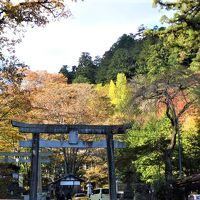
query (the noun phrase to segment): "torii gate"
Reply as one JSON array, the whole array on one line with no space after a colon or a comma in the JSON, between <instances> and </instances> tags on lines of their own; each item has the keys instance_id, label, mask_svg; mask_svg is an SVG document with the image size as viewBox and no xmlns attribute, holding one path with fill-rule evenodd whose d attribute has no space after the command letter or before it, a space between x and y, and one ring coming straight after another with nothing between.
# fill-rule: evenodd
<instances>
[{"instance_id":1,"label":"torii gate","mask_svg":"<svg viewBox=\"0 0 200 200\"><path fill-rule=\"evenodd\" d=\"M114 145L120 149L120 142L117 141L113 142L113 134L124 134L127 129L131 127L130 124L122 125L66 125L58 124L30 124L19 122L13 121L11 122L14 127L18 127L20 132L25 133L32 133L32 148L31 171L31 177L30 196L30 200L37 200L37 184L38 180L37 175L38 171L38 167L39 147L42 147L42 143L40 144L40 133L57 134L64 134L69 133L69 142L62 146L63 145L58 145L56 146L62 148L60 147L79 148L87 148L91 147L96 148L107 148L107 155L109 175L109 191L111 200L117 200L116 189L116 179L115 175L114 156ZM102 134L106 135L106 147L103 140L98 145L97 143L94 145L95 142L82 142L82 145L78 140L78 134ZM47 146L43 145L43 147L49 147L47 144L54 141L46 141ZM27 147L30 146L30 142L28 141ZM117 143L119 143L119 147L118 147ZM54 144L52 147L56 147ZM122 147L124 145L121 143Z\"/></svg>"},{"instance_id":2,"label":"torii gate","mask_svg":"<svg viewBox=\"0 0 200 200\"><path fill-rule=\"evenodd\" d=\"M31 157L31 153L29 152L0 152L0 157L4 157L4 159L0 159L0 163L31 163L31 159L29 158L27 159L26 157ZM50 152L40 152L38 162L38 191L41 195L42 191L42 183L41 168L41 164L44 163L50 163L49 155L50 156L54 153ZM18 159L10 158L11 157L18 157Z\"/></svg>"}]
</instances>

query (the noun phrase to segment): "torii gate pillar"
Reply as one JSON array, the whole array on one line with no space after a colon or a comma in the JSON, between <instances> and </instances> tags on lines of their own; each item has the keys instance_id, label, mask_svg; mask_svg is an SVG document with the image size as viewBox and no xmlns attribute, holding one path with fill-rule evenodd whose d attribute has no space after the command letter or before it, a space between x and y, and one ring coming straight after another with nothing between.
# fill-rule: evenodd
<instances>
[{"instance_id":1,"label":"torii gate pillar","mask_svg":"<svg viewBox=\"0 0 200 200\"><path fill-rule=\"evenodd\" d=\"M39 140L40 134L38 133L33 133L32 136L32 149L31 166L31 174L30 191L30 200L36 200L37 198L38 181L38 172L39 156Z\"/></svg>"},{"instance_id":2,"label":"torii gate pillar","mask_svg":"<svg viewBox=\"0 0 200 200\"><path fill-rule=\"evenodd\" d=\"M110 199L117 199L116 188L116 178L115 173L114 156L114 151L113 136L111 132L112 131L108 131L107 135L106 133L107 147L107 154L108 166L109 174L108 172L109 180L109 184L110 188L109 186L110 197L113 197Z\"/></svg>"}]
</instances>

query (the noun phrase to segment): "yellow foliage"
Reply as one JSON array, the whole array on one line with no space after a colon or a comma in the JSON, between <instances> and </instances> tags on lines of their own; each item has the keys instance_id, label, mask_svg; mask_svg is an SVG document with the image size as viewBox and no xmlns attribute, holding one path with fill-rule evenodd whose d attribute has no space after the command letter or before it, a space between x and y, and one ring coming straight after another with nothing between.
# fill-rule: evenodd
<instances>
[{"instance_id":1,"label":"yellow foliage","mask_svg":"<svg viewBox=\"0 0 200 200\"><path fill-rule=\"evenodd\" d=\"M187 115L189 116L185 117L185 119L182 125L182 130L187 132L191 132L195 133L195 132L197 133L198 128L198 124L196 119L192 116Z\"/></svg>"},{"instance_id":2,"label":"yellow foliage","mask_svg":"<svg viewBox=\"0 0 200 200\"><path fill-rule=\"evenodd\" d=\"M112 104L117 105L116 91L117 93L115 84L112 79L110 82L109 88L109 92L108 96L110 97L111 101Z\"/></svg>"},{"instance_id":3,"label":"yellow foliage","mask_svg":"<svg viewBox=\"0 0 200 200\"><path fill-rule=\"evenodd\" d=\"M85 178L86 177L88 181L94 182L96 183L96 187L103 187L107 186L108 182L108 174L107 163L105 163L101 165L97 165L88 169L85 174Z\"/></svg>"}]
</instances>

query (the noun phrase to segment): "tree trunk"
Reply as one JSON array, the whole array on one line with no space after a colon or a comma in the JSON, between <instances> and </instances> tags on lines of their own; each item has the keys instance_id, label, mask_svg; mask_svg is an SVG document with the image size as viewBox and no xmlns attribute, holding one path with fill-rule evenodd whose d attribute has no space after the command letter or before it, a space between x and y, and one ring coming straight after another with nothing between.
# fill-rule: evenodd
<instances>
[{"instance_id":1,"label":"tree trunk","mask_svg":"<svg viewBox=\"0 0 200 200\"><path fill-rule=\"evenodd\" d=\"M165 151L164 153L165 165L165 176L167 188L166 189L167 194L166 195L166 200L173 200L173 175L172 158L173 154L176 144L176 140L177 134L180 138L180 131L179 122L179 118L181 114L177 114L176 111L173 101L172 97L170 96L168 92L166 92L166 115L169 119L171 123L172 132L171 139L170 143L168 147ZM179 150L179 171L181 167L180 156L180 148ZM180 146L180 143L179 144Z\"/></svg>"},{"instance_id":2,"label":"tree trunk","mask_svg":"<svg viewBox=\"0 0 200 200\"><path fill-rule=\"evenodd\" d=\"M165 199L168 200L173 200L173 193L172 188L173 190L172 186L173 182L172 164L172 153L173 153L172 149L167 149L165 152L165 171L166 187L166 195Z\"/></svg>"},{"instance_id":3,"label":"tree trunk","mask_svg":"<svg viewBox=\"0 0 200 200\"><path fill-rule=\"evenodd\" d=\"M173 179L172 176L173 178L172 169L172 161L171 159L172 155L172 151L171 149L167 149L165 152L165 178L167 182L172 180Z\"/></svg>"},{"instance_id":4,"label":"tree trunk","mask_svg":"<svg viewBox=\"0 0 200 200\"><path fill-rule=\"evenodd\" d=\"M173 121L171 121L171 126L173 130L171 138L171 141L169 147L165 150L164 154L165 166L165 171L166 189L166 200L173 200L173 182L174 180L173 173L172 158L175 146L176 146L176 138L179 133L179 123L178 118L174 116Z\"/></svg>"}]
</instances>

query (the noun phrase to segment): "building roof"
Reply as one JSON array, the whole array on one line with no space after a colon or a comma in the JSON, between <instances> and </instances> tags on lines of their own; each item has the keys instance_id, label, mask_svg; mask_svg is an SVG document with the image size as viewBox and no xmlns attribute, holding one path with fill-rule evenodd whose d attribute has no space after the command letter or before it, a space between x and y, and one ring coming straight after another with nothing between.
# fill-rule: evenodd
<instances>
[{"instance_id":1,"label":"building roof","mask_svg":"<svg viewBox=\"0 0 200 200\"><path fill-rule=\"evenodd\" d=\"M58 183L64 180L75 181L85 182L85 180L81 178L79 178L73 175L73 174L69 174L67 175L62 177L58 179L53 182L52 182L47 185L53 185L60 184Z\"/></svg>"},{"instance_id":2,"label":"building roof","mask_svg":"<svg viewBox=\"0 0 200 200\"><path fill-rule=\"evenodd\" d=\"M196 186L200 186L200 173L196 174L194 174L190 176L185 177L177 180L176 182L176 186L178 187L182 187L191 186L189 187Z\"/></svg>"}]
</instances>

